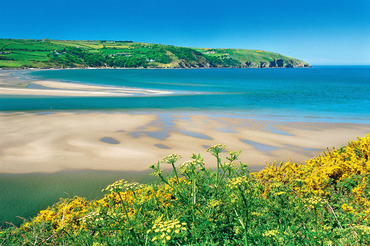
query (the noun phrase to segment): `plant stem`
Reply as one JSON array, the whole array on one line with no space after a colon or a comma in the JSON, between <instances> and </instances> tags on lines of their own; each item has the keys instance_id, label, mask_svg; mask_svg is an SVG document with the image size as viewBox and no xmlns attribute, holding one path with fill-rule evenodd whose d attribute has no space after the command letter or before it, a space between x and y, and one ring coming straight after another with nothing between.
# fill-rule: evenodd
<instances>
[{"instance_id":1,"label":"plant stem","mask_svg":"<svg viewBox=\"0 0 370 246\"><path fill-rule=\"evenodd\" d=\"M196 185L195 187L196 178L195 180L193 175L192 180L193 190L192 194L193 192L192 211L193 209L192 216L193 223L194 225L195 217L195 210L196 196L195 191L196 193Z\"/></svg>"},{"instance_id":2,"label":"plant stem","mask_svg":"<svg viewBox=\"0 0 370 246\"><path fill-rule=\"evenodd\" d=\"M216 181L217 187L219 183L219 179L220 165L220 159L218 154L218 152L216 157L217 159L217 168L216 177Z\"/></svg>"},{"instance_id":3,"label":"plant stem","mask_svg":"<svg viewBox=\"0 0 370 246\"><path fill-rule=\"evenodd\" d=\"M245 245L248 245L247 234L247 229L243 222L241 217L239 215L235 209L234 210L234 211L239 221L239 222L241 225L244 231L244 237Z\"/></svg>"},{"instance_id":4,"label":"plant stem","mask_svg":"<svg viewBox=\"0 0 370 246\"><path fill-rule=\"evenodd\" d=\"M174 164L175 163L171 163L174 171L177 179L177 183L179 184L179 180L176 168Z\"/></svg>"},{"instance_id":5,"label":"plant stem","mask_svg":"<svg viewBox=\"0 0 370 246\"><path fill-rule=\"evenodd\" d=\"M127 219L127 221L130 227L131 227L131 221L128 214L125 203L124 202L120 193L118 191L117 194L118 194L121 201L122 206ZM136 236L133 230L130 230L134 228L132 228L130 229L129 230L132 235L135 242L138 243L137 237Z\"/></svg>"}]
</instances>

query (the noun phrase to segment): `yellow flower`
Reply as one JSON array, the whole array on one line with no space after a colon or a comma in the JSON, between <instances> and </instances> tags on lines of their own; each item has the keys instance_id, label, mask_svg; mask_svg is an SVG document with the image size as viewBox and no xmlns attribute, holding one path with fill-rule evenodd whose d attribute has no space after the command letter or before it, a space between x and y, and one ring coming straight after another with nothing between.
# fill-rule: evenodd
<instances>
[{"instance_id":1,"label":"yellow flower","mask_svg":"<svg viewBox=\"0 0 370 246\"><path fill-rule=\"evenodd\" d=\"M285 194L285 192L281 192L283 191L275 193L276 196L279 196Z\"/></svg>"},{"instance_id":2,"label":"yellow flower","mask_svg":"<svg viewBox=\"0 0 370 246\"><path fill-rule=\"evenodd\" d=\"M354 200L348 204L342 206L343 210L355 214L361 214L362 219L367 219L370 214L370 202L364 196L364 192L370 189L370 182L367 181L367 177L370 173L370 161L368 157L370 156L370 133L363 138L360 138L356 141L352 141L346 146L338 150L334 149L322 155L302 163L285 162L268 164L263 170L255 173L251 173L251 176L267 184L264 192L264 197L275 187L267 185L270 183L276 181L281 184L291 183L295 192L299 195L314 195L316 196L307 200L309 206L325 204L325 201L318 200L320 198L328 198L331 194L331 188L337 184L353 177L359 179L357 186L353 187L351 194ZM230 180L228 185L230 188L237 187L241 184L235 180Z\"/></svg>"},{"instance_id":3,"label":"yellow flower","mask_svg":"<svg viewBox=\"0 0 370 246\"><path fill-rule=\"evenodd\" d=\"M347 204L343 204L342 207L342 208L344 211L349 212L353 211L353 208Z\"/></svg>"},{"instance_id":4,"label":"yellow flower","mask_svg":"<svg viewBox=\"0 0 370 246\"><path fill-rule=\"evenodd\" d=\"M261 216L262 214L258 212L251 212L251 215L257 216Z\"/></svg>"},{"instance_id":5,"label":"yellow flower","mask_svg":"<svg viewBox=\"0 0 370 246\"><path fill-rule=\"evenodd\" d=\"M280 233L276 230L268 230L270 231L265 231L262 235L265 237L274 237L278 234Z\"/></svg>"}]
</instances>

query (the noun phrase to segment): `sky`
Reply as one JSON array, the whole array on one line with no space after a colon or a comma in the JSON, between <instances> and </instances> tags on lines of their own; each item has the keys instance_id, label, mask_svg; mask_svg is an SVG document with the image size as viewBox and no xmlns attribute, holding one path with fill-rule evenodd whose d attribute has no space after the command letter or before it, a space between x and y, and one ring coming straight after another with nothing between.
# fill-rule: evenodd
<instances>
[{"instance_id":1,"label":"sky","mask_svg":"<svg viewBox=\"0 0 370 246\"><path fill-rule=\"evenodd\" d=\"M317 0L286 0L282 1L270 0L230 0L226 1L216 0L209 1L199 0L144 0L140 1L114 0L97 1L93 0L19 0L1 2L0 27L0 38L31 39L94 40L130 40L138 42L156 43L188 47L257 49L275 52L303 60L313 65L370 65L370 0L343 1Z\"/></svg>"}]
</instances>

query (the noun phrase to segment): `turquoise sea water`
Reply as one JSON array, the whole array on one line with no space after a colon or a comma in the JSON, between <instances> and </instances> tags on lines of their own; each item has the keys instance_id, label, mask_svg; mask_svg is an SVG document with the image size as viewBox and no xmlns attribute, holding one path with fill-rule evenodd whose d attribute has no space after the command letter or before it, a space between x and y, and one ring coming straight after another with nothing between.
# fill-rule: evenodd
<instances>
[{"instance_id":1,"label":"turquoise sea water","mask_svg":"<svg viewBox=\"0 0 370 246\"><path fill-rule=\"evenodd\" d=\"M108 85L167 90L175 92L166 96L106 97L108 98L94 97L82 98L74 97L70 98L58 97L0 97L0 111L8 111L55 110L150 110L213 111L229 112L238 114L259 116L307 119L319 118L325 121L370 121L370 66L339 66L335 67L321 66L312 68L294 69L180 69L176 70L156 69L149 70L139 69L97 69L75 70L54 70L31 72L31 76L38 79L56 80L89 84Z\"/></svg>"}]
</instances>

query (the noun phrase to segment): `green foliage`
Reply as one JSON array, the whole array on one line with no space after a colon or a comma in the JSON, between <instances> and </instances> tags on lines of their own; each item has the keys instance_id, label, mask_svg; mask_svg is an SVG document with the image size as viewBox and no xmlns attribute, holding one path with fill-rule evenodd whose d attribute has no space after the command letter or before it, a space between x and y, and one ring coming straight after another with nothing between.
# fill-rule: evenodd
<instances>
[{"instance_id":1,"label":"green foliage","mask_svg":"<svg viewBox=\"0 0 370 246\"><path fill-rule=\"evenodd\" d=\"M200 154L191 156L190 160L178 165L181 155L173 154L150 166L153 171L152 175L158 178L158 182L148 185L119 180L102 191L107 193L103 199L89 202L82 198L64 199L46 210L40 211L39 215L19 228L13 227L0 232L0 243L7 245L49 244L54 245L366 245L370 240L370 227L367 220L362 220L341 208L341 204L347 203L349 190L359 182L354 175L342 181L343 189L338 190L339 186L328 190L329 194L322 198L313 192L298 194L296 182L286 182L275 180L260 180L251 175L246 164L239 161L240 152L229 151L225 154L225 145L215 145L206 150L216 158L217 170L207 169ZM162 165L170 168L165 174Z\"/></svg>"},{"instance_id":2,"label":"green foliage","mask_svg":"<svg viewBox=\"0 0 370 246\"><path fill-rule=\"evenodd\" d=\"M0 60L5 62L0 62L0 67L16 67L20 68L31 67L41 68L56 67L126 67L130 68L135 67L164 67L187 68L212 67L256 67L262 62L274 64L274 60L282 59L285 65L294 66L309 66L308 64L296 59L283 56L275 53L258 51L235 49L208 49L179 47L168 45L137 43L130 41L73 41L51 40L0 39Z\"/></svg>"}]
</instances>

